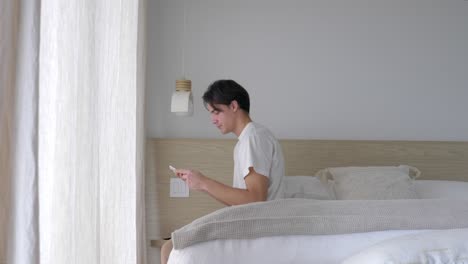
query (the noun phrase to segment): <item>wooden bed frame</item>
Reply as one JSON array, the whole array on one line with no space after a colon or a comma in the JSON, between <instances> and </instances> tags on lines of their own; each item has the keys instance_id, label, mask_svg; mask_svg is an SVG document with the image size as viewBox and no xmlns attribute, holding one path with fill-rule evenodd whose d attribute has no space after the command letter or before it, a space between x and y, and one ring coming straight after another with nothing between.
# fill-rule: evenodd
<instances>
[{"instance_id":1,"label":"wooden bed frame","mask_svg":"<svg viewBox=\"0 0 468 264\"><path fill-rule=\"evenodd\" d=\"M206 175L228 185L232 185L233 161L233 150L237 140L209 139L148 139L146 146L146 194L147 234L149 239L157 239L170 237L171 232L197 218L225 206L205 194L195 191L190 191L190 198L169 198L169 186L170 178L174 176L167 166L172 165L178 168L190 168L202 171ZM360 141L338 140L280 140L285 157L286 169L286 175L313 175L319 170L327 167L350 166L388 166L405 164L417 167L422 173L420 179L430 179L468 181L468 142L399 141Z\"/></svg>"}]
</instances>

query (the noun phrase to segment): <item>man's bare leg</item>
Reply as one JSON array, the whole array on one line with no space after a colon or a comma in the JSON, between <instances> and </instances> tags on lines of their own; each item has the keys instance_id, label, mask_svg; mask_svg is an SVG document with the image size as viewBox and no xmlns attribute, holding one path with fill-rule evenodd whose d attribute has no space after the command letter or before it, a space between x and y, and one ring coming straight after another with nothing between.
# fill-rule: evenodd
<instances>
[{"instance_id":1,"label":"man's bare leg","mask_svg":"<svg viewBox=\"0 0 468 264\"><path fill-rule=\"evenodd\" d=\"M173 248L172 240L169 240L165 242L161 248L161 255L160 253L161 259L161 264L167 264L169 257L170 254Z\"/></svg>"}]
</instances>

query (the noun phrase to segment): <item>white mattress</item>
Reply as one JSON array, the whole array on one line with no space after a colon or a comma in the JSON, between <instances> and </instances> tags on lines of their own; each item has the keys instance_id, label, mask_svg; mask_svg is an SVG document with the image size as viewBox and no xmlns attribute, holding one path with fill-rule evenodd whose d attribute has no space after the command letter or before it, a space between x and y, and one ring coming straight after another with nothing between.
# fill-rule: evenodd
<instances>
[{"instance_id":1,"label":"white mattress","mask_svg":"<svg viewBox=\"0 0 468 264\"><path fill-rule=\"evenodd\" d=\"M324 264L339 263L345 259L377 243L392 238L412 234L428 232L430 230L392 230L388 231L334 235L312 236L293 236L267 237L255 239L225 240L218 240L201 243L179 250L173 250L169 260L169 264L187 264L202 263L206 264L233 263L317 263ZM429 181L419 180L415 186L420 198L468 198L468 182L436 181ZM300 191L304 193L304 187ZM304 177L299 180L304 181Z\"/></svg>"}]
</instances>

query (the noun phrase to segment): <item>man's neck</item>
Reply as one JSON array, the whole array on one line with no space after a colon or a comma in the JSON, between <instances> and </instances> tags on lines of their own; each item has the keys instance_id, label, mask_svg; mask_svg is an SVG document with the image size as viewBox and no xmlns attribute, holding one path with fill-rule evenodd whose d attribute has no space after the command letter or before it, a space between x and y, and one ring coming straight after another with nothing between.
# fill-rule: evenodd
<instances>
[{"instance_id":1,"label":"man's neck","mask_svg":"<svg viewBox=\"0 0 468 264\"><path fill-rule=\"evenodd\" d=\"M252 122L251 117L250 119L249 115L242 115L244 116L240 117L236 123L236 127L233 132L238 138L242 132L247 125L248 123Z\"/></svg>"}]
</instances>

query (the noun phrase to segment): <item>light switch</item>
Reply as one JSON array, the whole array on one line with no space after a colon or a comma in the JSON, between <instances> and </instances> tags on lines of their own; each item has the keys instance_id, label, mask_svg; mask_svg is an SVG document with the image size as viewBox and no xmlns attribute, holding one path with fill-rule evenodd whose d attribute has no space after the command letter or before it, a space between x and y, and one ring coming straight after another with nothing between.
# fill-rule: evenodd
<instances>
[{"instance_id":1,"label":"light switch","mask_svg":"<svg viewBox=\"0 0 468 264\"><path fill-rule=\"evenodd\" d=\"M171 178L170 181L170 197L189 197L189 190L188 186L182 179L176 178Z\"/></svg>"}]
</instances>

